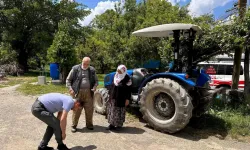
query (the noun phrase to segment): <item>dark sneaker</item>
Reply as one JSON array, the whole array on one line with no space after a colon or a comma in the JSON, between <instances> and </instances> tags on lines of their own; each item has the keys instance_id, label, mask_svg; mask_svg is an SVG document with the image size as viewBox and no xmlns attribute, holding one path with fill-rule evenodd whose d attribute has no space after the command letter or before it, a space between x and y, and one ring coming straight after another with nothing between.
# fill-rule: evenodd
<instances>
[{"instance_id":1,"label":"dark sneaker","mask_svg":"<svg viewBox=\"0 0 250 150\"><path fill-rule=\"evenodd\" d=\"M116 127L110 124L107 129L108 130L112 130L116 129Z\"/></svg>"},{"instance_id":2,"label":"dark sneaker","mask_svg":"<svg viewBox=\"0 0 250 150\"><path fill-rule=\"evenodd\" d=\"M72 126L71 128L71 132L75 133L77 130L76 126Z\"/></svg>"},{"instance_id":3,"label":"dark sneaker","mask_svg":"<svg viewBox=\"0 0 250 150\"><path fill-rule=\"evenodd\" d=\"M93 126L89 126L88 128L87 126L87 129L92 130L94 130L94 127Z\"/></svg>"},{"instance_id":4,"label":"dark sneaker","mask_svg":"<svg viewBox=\"0 0 250 150\"><path fill-rule=\"evenodd\" d=\"M122 128L122 126L117 126L116 129L121 130Z\"/></svg>"},{"instance_id":5,"label":"dark sneaker","mask_svg":"<svg viewBox=\"0 0 250 150\"><path fill-rule=\"evenodd\" d=\"M49 146L43 147L43 148L39 146L38 149L39 150L54 150L54 148L52 147L47 147Z\"/></svg>"},{"instance_id":6,"label":"dark sneaker","mask_svg":"<svg viewBox=\"0 0 250 150\"><path fill-rule=\"evenodd\" d=\"M70 150L65 144L62 144L58 145L57 149L60 150Z\"/></svg>"}]
</instances>

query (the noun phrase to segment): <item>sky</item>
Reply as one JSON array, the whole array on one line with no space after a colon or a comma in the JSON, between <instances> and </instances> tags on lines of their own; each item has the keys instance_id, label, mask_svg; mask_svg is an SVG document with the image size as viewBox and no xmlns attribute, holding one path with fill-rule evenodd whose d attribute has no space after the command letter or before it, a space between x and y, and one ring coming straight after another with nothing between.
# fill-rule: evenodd
<instances>
[{"instance_id":1,"label":"sky","mask_svg":"<svg viewBox=\"0 0 250 150\"><path fill-rule=\"evenodd\" d=\"M174 5L178 3L182 6L186 5L186 4L190 3L189 7L188 8L190 12L190 15L196 17L205 14L210 13L214 14L216 20L225 18L227 15L226 10L232 8L234 3L238 1L239 0L166 0L170 2ZM87 26L93 19L96 15L99 15L103 13L107 10L110 9L114 9L115 2L116 3L122 1L126 1L124 0L74 0L77 2L81 3L85 5L91 10L91 14L84 19L85 20L80 21L82 25ZM138 2L141 0L137 0ZM250 0L248 0L249 4Z\"/></svg>"}]
</instances>

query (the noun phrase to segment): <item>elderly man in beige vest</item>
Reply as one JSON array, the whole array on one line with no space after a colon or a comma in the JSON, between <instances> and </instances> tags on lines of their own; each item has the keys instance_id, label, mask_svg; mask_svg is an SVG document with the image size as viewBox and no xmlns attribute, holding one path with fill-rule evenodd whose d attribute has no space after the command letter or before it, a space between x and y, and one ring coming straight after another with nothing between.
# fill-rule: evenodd
<instances>
[{"instance_id":1,"label":"elderly man in beige vest","mask_svg":"<svg viewBox=\"0 0 250 150\"><path fill-rule=\"evenodd\" d=\"M83 107L85 111L86 125L87 129L93 130L93 113L94 109L93 102L93 95L98 85L98 80L95 69L94 67L90 66L90 61L91 61L89 57L84 57L81 64L80 64L73 66L66 80L66 85L69 89L69 92L71 96L77 99L82 102L83 102ZM77 109L79 110L73 111L72 120L72 127L71 131L76 133L77 129L77 125L82 111L82 109Z\"/></svg>"}]
</instances>

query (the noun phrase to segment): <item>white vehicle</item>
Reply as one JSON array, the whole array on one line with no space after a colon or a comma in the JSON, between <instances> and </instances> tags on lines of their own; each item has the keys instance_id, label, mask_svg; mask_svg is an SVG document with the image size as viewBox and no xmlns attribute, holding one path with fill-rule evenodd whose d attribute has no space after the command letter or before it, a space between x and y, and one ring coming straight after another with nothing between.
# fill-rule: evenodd
<instances>
[{"instance_id":1,"label":"white vehicle","mask_svg":"<svg viewBox=\"0 0 250 150\"><path fill-rule=\"evenodd\" d=\"M232 84L233 66L233 62L221 62L213 61L210 61L206 62L202 62L197 65L201 67L206 71L206 73L210 75L211 79L210 86L212 88L217 88L222 87L231 88ZM241 68L239 82L238 88L241 90L245 89L244 88L244 64L245 63L241 62Z\"/></svg>"}]
</instances>

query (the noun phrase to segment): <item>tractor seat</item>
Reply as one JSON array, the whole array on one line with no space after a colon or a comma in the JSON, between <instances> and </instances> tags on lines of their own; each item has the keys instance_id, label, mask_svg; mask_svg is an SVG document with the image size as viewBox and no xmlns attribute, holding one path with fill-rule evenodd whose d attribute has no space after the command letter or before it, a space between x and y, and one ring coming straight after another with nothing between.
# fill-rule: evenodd
<instances>
[{"instance_id":1,"label":"tractor seat","mask_svg":"<svg viewBox=\"0 0 250 150\"><path fill-rule=\"evenodd\" d=\"M137 93L138 92L138 88L139 88L142 82L148 74L147 69L143 68L136 68L138 69L134 69L133 72L131 79L132 81L132 91L133 93Z\"/></svg>"}]
</instances>

